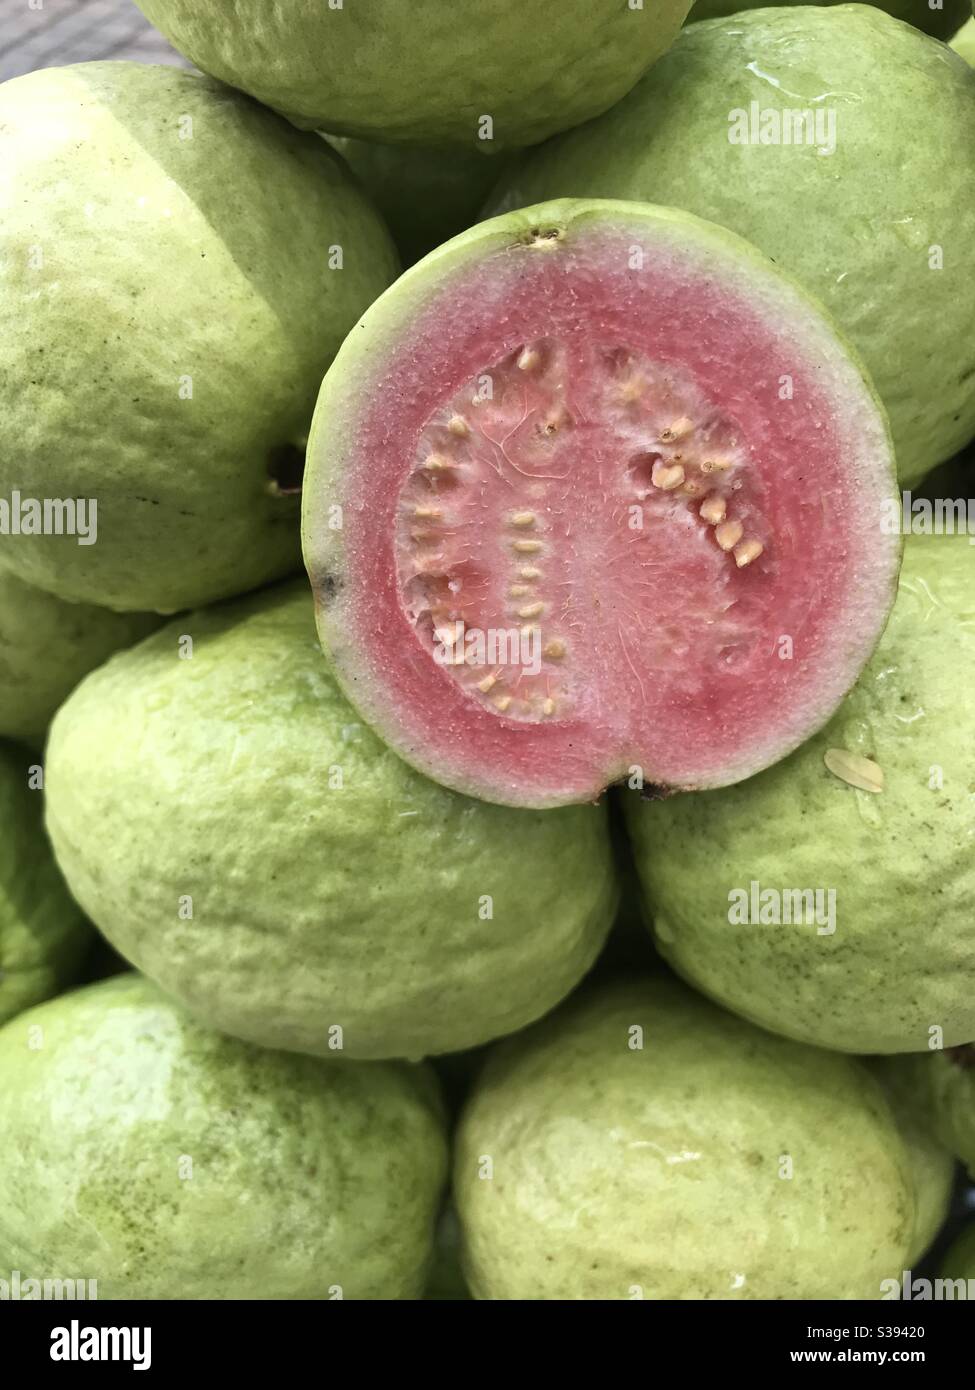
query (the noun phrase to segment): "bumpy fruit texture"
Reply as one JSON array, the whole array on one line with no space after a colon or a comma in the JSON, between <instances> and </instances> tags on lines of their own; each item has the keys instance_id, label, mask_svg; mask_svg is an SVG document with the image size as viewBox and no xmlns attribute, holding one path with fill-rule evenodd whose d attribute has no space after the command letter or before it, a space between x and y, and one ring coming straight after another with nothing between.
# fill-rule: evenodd
<instances>
[{"instance_id":1,"label":"bumpy fruit texture","mask_svg":"<svg viewBox=\"0 0 975 1390\"><path fill-rule=\"evenodd\" d=\"M0 571L0 735L36 744L41 743L52 715L81 678L118 650L133 644L162 623L158 615L137 613L123 614L86 604L69 603L31 585L24 584L12 574Z\"/></svg>"},{"instance_id":2,"label":"bumpy fruit texture","mask_svg":"<svg viewBox=\"0 0 975 1390\"><path fill-rule=\"evenodd\" d=\"M310 436L303 505L304 548L324 644L350 700L405 759L448 786L503 804L549 806L594 799L607 784L638 766L647 782L687 788L728 784L778 759L823 723L857 675L877 639L892 598L900 542L877 528L877 512L894 485L886 421L860 369L819 309L740 238L680 212L637 204L561 201L484 222L430 254L375 303L346 341L323 384ZM797 634L795 662L779 661L775 645L782 630Z\"/></svg>"},{"instance_id":3,"label":"bumpy fruit texture","mask_svg":"<svg viewBox=\"0 0 975 1390\"><path fill-rule=\"evenodd\" d=\"M212 1026L268 1046L341 1057L410 1057L464 1049L525 1025L558 1002L593 962L615 911L616 886L604 807L573 808L556 814L522 814L465 800L415 774L364 728L338 692L316 641L310 592L302 581L180 619L86 678L52 724L47 756L49 824L59 860L77 898L119 951Z\"/></svg>"},{"instance_id":4,"label":"bumpy fruit texture","mask_svg":"<svg viewBox=\"0 0 975 1390\"><path fill-rule=\"evenodd\" d=\"M0 1023L58 992L75 978L91 938L89 928L68 892L53 857L43 828L42 791L29 788L30 765L27 756L14 746L0 742Z\"/></svg>"},{"instance_id":5,"label":"bumpy fruit texture","mask_svg":"<svg viewBox=\"0 0 975 1390\"><path fill-rule=\"evenodd\" d=\"M947 1047L975 1040L975 1002L970 985L975 971L975 863L970 851L975 752L965 719L967 682L975 657L975 626L972 622L975 552L964 536L911 536L907 542L898 598L876 655L832 722L786 761L737 788L643 805L635 792L624 796L637 866L649 898L659 948L675 967L704 992L752 1020L787 1036L851 1052L880 1053L924 1051L933 1026L941 1029Z\"/></svg>"},{"instance_id":6,"label":"bumpy fruit texture","mask_svg":"<svg viewBox=\"0 0 975 1390\"><path fill-rule=\"evenodd\" d=\"M4 1154L4 1197L0 1212L0 1267L25 1277L96 1280L99 1299L413 1299L422 1293L432 1250L434 1225L446 1168L446 1141L435 1081L427 1071L396 1064L330 1066L316 1059L260 1050L204 1029L143 977L128 973L44 1004L0 1030L0 1146Z\"/></svg>"},{"instance_id":7,"label":"bumpy fruit texture","mask_svg":"<svg viewBox=\"0 0 975 1390\"><path fill-rule=\"evenodd\" d=\"M971 14L970 0L945 0L939 8L932 8L926 0L874 0L876 6L901 21L908 23L941 40L947 40ZM760 0L695 0L687 19L689 23L737 15L743 10L761 8ZM789 4L802 4L815 3L827 5L841 3L841 0L783 0Z\"/></svg>"},{"instance_id":8,"label":"bumpy fruit texture","mask_svg":"<svg viewBox=\"0 0 975 1390\"><path fill-rule=\"evenodd\" d=\"M61 597L126 610L171 611L246 590L298 567L297 496L304 440L320 378L349 327L396 273L397 260L386 229L333 150L212 80L167 68L121 63L91 63L33 73L0 86L0 469L0 492L26 531L0 536L0 565ZM31 506L53 501L87 502L87 513L51 512L38 535Z\"/></svg>"},{"instance_id":9,"label":"bumpy fruit texture","mask_svg":"<svg viewBox=\"0 0 975 1390\"><path fill-rule=\"evenodd\" d=\"M855 1061L773 1037L723 1013L670 980L623 984L585 995L530 1031L496 1049L462 1118L456 1145L453 1187L464 1234L466 1274L476 1299L736 1299L879 1298L881 1281L903 1269L914 1226L914 1198L908 1157L880 1085Z\"/></svg>"},{"instance_id":10,"label":"bumpy fruit texture","mask_svg":"<svg viewBox=\"0 0 975 1390\"><path fill-rule=\"evenodd\" d=\"M963 1279L975 1281L975 1222L972 1222L962 1233L945 1254L941 1271L943 1277L950 1279Z\"/></svg>"},{"instance_id":11,"label":"bumpy fruit texture","mask_svg":"<svg viewBox=\"0 0 975 1390\"><path fill-rule=\"evenodd\" d=\"M386 141L471 144L480 123L490 117L498 147L531 144L609 109L670 45L690 7L690 0L654 0L638 8L613 0L443 0L367 0L339 7L316 0L235 0L232 15L206 0L137 0L141 9L178 50L204 71L247 92L300 126Z\"/></svg>"},{"instance_id":12,"label":"bumpy fruit texture","mask_svg":"<svg viewBox=\"0 0 975 1390\"><path fill-rule=\"evenodd\" d=\"M487 196L511 162L502 155L491 155L489 143L469 149L397 146L331 135L327 140L345 160L388 225L405 267L411 265L426 253L476 222Z\"/></svg>"},{"instance_id":13,"label":"bumpy fruit texture","mask_svg":"<svg viewBox=\"0 0 975 1390\"><path fill-rule=\"evenodd\" d=\"M909 485L975 435L975 334L975 280L971 273L971 249L975 242L975 191L970 172L975 139L975 74L943 45L868 5L801 6L747 11L733 18L688 26L650 75L607 115L531 154L501 186L490 206L495 212L567 195L654 200L708 217L750 239L822 301L864 358L890 416L901 480ZM798 127L790 113L809 117Z\"/></svg>"}]
</instances>

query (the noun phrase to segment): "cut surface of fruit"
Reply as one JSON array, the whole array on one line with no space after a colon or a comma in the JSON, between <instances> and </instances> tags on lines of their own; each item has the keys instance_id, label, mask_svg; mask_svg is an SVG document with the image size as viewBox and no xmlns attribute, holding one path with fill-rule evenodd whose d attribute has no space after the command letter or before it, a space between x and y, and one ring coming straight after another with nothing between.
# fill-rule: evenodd
<instances>
[{"instance_id":1,"label":"cut surface of fruit","mask_svg":"<svg viewBox=\"0 0 975 1390\"><path fill-rule=\"evenodd\" d=\"M563 201L507 215L470 230L424 260L366 313L325 379L312 431L304 501L305 558L316 594L321 634L349 696L405 758L447 785L512 804L551 805L590 798L625 774L666 789L733 783L779 758L825 721L869 655L890 607L900 542L880 532L881 504L892 492L892 463L885 419L859 367L817 307L745 242L685 214L635 204Z\"/></svg>"}]
</instances>

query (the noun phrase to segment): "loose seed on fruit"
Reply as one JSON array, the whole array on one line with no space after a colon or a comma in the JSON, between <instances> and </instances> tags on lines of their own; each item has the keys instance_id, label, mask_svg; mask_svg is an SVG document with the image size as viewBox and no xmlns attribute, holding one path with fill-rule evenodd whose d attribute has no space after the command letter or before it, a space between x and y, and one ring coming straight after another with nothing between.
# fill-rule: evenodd
<instances>
[{"instance_id":1,"label":"loose seed on fruit","mask_svg":"<svg viewBox=\"0 0 975 1390\"><path fill-rule=\"evenodd\" d=\"M447 427L450 433L460 438L464 438L468 437L470 433L470 429L465 419L460 414L455 414L449 421Z\"/></svg>"},{"instance_id":2,"label":"loose seed on fruit","mask_svg":"<svg viewBox=\"0 0 975 1390\"><path fill-rule=\"evenodd\" d=\"M493 674L490 674L477 683L477 689L486 694L493 688L497 681L497 677Z\"/></svg>"},{"instance_id":3,"label":"loose seed on fruit","mask_svg":"<svg viewBox=\"0 0 975 1390\"><path fill-rule=\"evenodd\" d=\"M432 454L427 457L422 466L425 471L436 472L445 471L457 467L456 461L443 455L436 454Z\"/></svg>"},{"instance_id":4,"label":"loose seed on fruit","mask_svg":"<svg viewBox=\"0 0 975 1390\"><path fill-rule=\"evenodd\" d=\"M550 660L561 660L564 656L566 652L566 645L562 639L555 638L550 640L543 649L543 656Z\"/></svg>"},{"instance_id":5,"label":"loose seed on fruit","mask_svg":"<svg viewBox=\"0 0 975 1390\"><path fill-rule=\"evenodd\" d=\"M522 597L531 592L530 586L523 584L514 584L509 587L509 595L512 597Z\"/></svg>"},{"instance_id":6,"label":"loose seed on fruit","mask_svg":"<svg viewBox=\"0 0 975 1390\"><path fill-rule=\"evenodd\" d=\"M509 695L503 695L494 698L492 702L497 709L501 712L507 711L512 702L512 697Z\"/></svg>"},{"instance_id":7,"label":"loose seed on fruit","mask_svg":"<svg viewBox=\"0 0 975 1390\"><path fill-rule=\"evenodd\" d=\"M720 472L729 470L732 465L730 460L723 456L714 456L702 461L700 467L702 473L708 474L714 472Z\"/></svg>"},{"instance_id":8,"label":"loose seed on fruit","mask_svg":"<svg viewBox=\"0 0 975 1390\"><path fill-rule=\"evenodd\" d=\"M539 616L544 610L544 604L540 602L525 605L518 610L518 617L522 619L528 619Z\"/></svg>"},{"instance_id":9,"label":"loose seed on fruit","mask_svg":"<svg viewBox=\"0 0 975 1390\"><path fill-rule=\"evenodd\" d=\"M717 526L715 532L715 537L720 548L725 551L729 551L740 541L743 533L743 527L740 521L734 520L728 520Z\"/></svg>"},{"instance_id":10,"label":"loose seed on fruit","mask_svg":"<svg viewBox=\"0 0 975 1390\"><path fill-rule=\"evenodd\" d=\"M443 513L441 509L437 508L421 506L417 506L414 510L414 517L421 519L438 520L442 519Z\"/></svg>"},{"instance_id":11,"label":"loose seed on fruit","mask_svg":"<svg viewBox=\"0 0 975 1390\"><path fill-rule=\"evenodd\" d=\"M884 771L876 762L863 756L844 749L831 748L824 753L824 761L827 768L834 775L855 788L876 794L881 793L884 789Z\"/></svg>"},{"instance_id":12,"label":"loose seed on fruit","mask_svg":"<svg viewBox=\"0 0 975 1390\"><path fill-rule=\"evenodd\" d=\"M535 540L517 540L513 542L513 549L519 553L536 553L542 549L542 542Z\"/></svg>"},{"instance_id":13,"label":"loose seed on fruit","mask_svg":"<svg viewBox=\"0 0 975 1390\"><path fill-rule=\"evenodd\" d=\"M763 552L763 547L760 542L750 539L740 543L734 547L734 554L737 566L741 568L747 566Z\"/></svg>"},{"instance_id":14,"label":"loose seed on fruit","mask_svg":"<svg viewBox=\"0 0 975 1390\"><path fill-rule=\"evenodd\" d=\"M534 513L529 511L522 511L514 514L511 518L512 525L521 528L528 528L534 526L536 521L536 517Z\"/></svg>"},{"instance_id":15,"label":"loose seed on fruit","mask_svg":"<svg viewBox=\"0 0 975 1390\"><path fill-rule=\"evenodd\" d=\"M518 573L520 578L527 580L535 580L541 577L541 570L532 566L524 566L519 569Z\"/></svg>"},{"instance_id":16,"label":"loose seed on fruit","mask_svg":"<svg viewBox=\"0 0 975 1390\"><path fill-rule=\"evenodd\" d=\"M554 701L550 698L546 698L542 704L541 709L543 715L549 716L554 713L555 705Z\"/></svg>"},{"instance_id":17,"label":"loose seed on fruit","mask_svg":"<svg viewBox=\"0 0 975 1390\"><path fill-rule=\"evenodd\" d=\"M522 350L517 360L517 367L523 371L532 371L536 369L540 363L541 359L541 355L537 350L527 347Z\"/></svg>"}]
</instances>

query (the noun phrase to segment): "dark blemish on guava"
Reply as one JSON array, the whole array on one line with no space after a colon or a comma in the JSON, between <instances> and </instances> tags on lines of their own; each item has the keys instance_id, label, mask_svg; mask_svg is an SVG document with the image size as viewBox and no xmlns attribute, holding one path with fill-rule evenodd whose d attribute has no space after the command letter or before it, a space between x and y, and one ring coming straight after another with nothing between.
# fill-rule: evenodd
<instances>
[{"instance_id":1,"label":"dark blemish on guava","mask_svg":"<svg viewBox=\"0 0 975 1390\"><path fill-rule=\"evenodd\" d=\"M270 449L267 458L267 470L270 482L270 490L275 497L301 494L305 459L305 449L292 443L285 443Z\"/></svg>"},{"instance_id":2,"label":"dark blemish on guava","mask_svg":"<svg viewBox=\"0 0 975 1390\"><path fill-rule=\"evenodd\" d=\"M671 789L662 784L646 783L640 789L640 798L645 801L653 802L666 800L670 798L671 794Z\"/></svg>"},{"instance_id":3,"label":"dark blemish on guava","mask_svg":"<svg viewBox=\"0 0 975 1390\"><path fill-rule=\"evenodd\" d=\"M324 572L319 581L318 590L321 600L326 603L333 601L336 597L341 587L341 581L338 576L330 572Z\"/></svg>"},{"instance_id":4,"label":"dark blemish on guava","mask_svg":"<svg viewBox=\"0 0 975 1390\"><path fill-rule=\"evenodd\" d=\"M561 240L564 236L564 229L557 227L549 227L543 228L535 226L528 229L522 239L529 246L548 245Z\"/></svg>"},{"instance_id":5,"label":"dark blemish on guava","mask_svg":"<svg viewBox=\"0 0 975 1390\"><path fill-rule=\"evenodd\" d=\"M950 1064L957 1066L964 1070L975 1070L975 1044L967 1044L945 1050L946 1056Z\"/></svg>"}]
</instances>

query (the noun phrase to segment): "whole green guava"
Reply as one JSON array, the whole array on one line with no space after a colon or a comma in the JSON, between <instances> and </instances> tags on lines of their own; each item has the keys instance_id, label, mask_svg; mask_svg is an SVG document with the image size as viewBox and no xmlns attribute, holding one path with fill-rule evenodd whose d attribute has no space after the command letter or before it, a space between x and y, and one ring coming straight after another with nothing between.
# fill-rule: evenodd
<instances>
[{"instance_id":1,"label":"whole green guava","mask_svg":"<svg viewBox=\"0 0 975 1390\"><path fill-rule=\"evenodd\" d=\"M854 1060L779 1039L717 1009L668 978L585 991L555 1015L494 1050L460 1122L455 1151L454 1192L463 1232L465 1272L475 1299L757 1299L880 1298L880 1281L902 1271L914 1229L914 1195L909 1160L881 1085Z\"/></svg>"},{"instance_id":2,"label":"whole green guava","mask_svg":"<svg viewBox=\"0 0 975 1390\"><path fill-rule=\"evenodd\" d=\"M890 417L901 481L909 486L975 435L975 334L975 278L971 273L971 248L975 241L975 186L971 177L971 152L975 145L975 73L944 45L867 5L797 6L746 11L730 19L689 25L641 84L604 116L526 156L500 183L488 211L498 212L564 196L636 199L680 207L731 228L758 246L820 299L866 362Z\"/></svg>"},{"instance_id":3,"label":"whole green guava","mask_svg":"<svg viewBox=\"0 0 975 1390\"><path fill-rule=\"evenodd\" d=\"M91 939L90 929L68 892L54 859L43 828L42 789L32 789L31 782L40 779L40 768L33 774L27 755L15 746L0 742L0 1023L58 992L76 977Z\"/></svg>"},{"instance_id":4,"label":"whole green guava","mask_svg":"<svg viewBox=\"0 0 975 1390\"><path fill-rule=\"evenodd\" d=\"M120 613L86 604L65 602L0 570L0 736L21 739L35 746L42 742L52 715L82 677L117 650L129 646L161 624L162 619L156 614Z\"/></svg>"},{"instance_id":5,"label":"whole green guava","mask_svg":"<svg viewBox=\"0 0 975 1390\"><path fill-rule=\"evenodd\" d=\"M950 1208L956 1167L954 1156L938 1139L913 1081L915 1057L900 1056L871 1059L869 1064L882 1083L906 1148L914 1181L915 1221L912 1243L908 1253L908 1267L914 1267L932 1245L943 1227Z\"/></svg>"},{"instance_id":6,"label":"whole green guava","mask_svg":"<svg viewBox=\"0 0 975 1390\"><path fill-rule=\"evenodd\" d=\"M975 1045L934 1050L910 1059L910 1067L904 1083L917 1098L930 1125L942 1143L962 1161L971 1176L975 1179Z\"/></svg>"},{"instance_id":7,"label":"whole green guava","mask_svg":"<svg viewBox=\"0 0 975 1390\"><path fill-rule=\"evenodd\" d=\"M871 0L876 6L901 21L908 23L941 40L947 40L971 14L969 0L944 0L943 6L933 7L925 0ZM716 18L725 18L747 10L761 7L761 0L694 0L687 22L695 22ZM781 0L781 4L805 4L812 3L827 5L842 3L844 0Z\"/></svg>"},{"instance_id":8,"label":"whole green guava","mask_svg":"<svg viewBox=\"0 0 975 1390\"><path fill-rule=\"evenodd\" d=\"M387 141L469 144L486 116L491 119L497 147L531 144L607 110L672 43L692 0L657 0L636 6L623 0L494 0L374 0L336 5L317 0L235 0L231 14L207 0L136 0L142 10L176 48L202 70L245 91L285 115L298 126Z\"/></svg>"},{"instance_id":9,"label":"whole green guava","mask_svg":"<svg viewBox=\"0 0 975 1390\"><path fill-rule=\"evenodd\" d=\"M633 790L623 796L637 865L649 901L658 947L674 967L702 991L751 1020L786 1036L850 1052L889 1053L925 1050L932 1026L940 1029L947 1047L975 1040L975 937L971 794L975 779L975 749L965 719L966 681L975 661L975 550L964 535L913 535L907 540L899 590L888 628L858 683L827 727L778 765L734 787L646 802Z\"/></svg>"},{"instance_id":10,"label":"whole green guava","mask_svg":"<svg viewBox=\"0 0 975 1390\"><path fill-rule=\"evenodd\" d=\"M447 1159L443 1118L432 1073L398 1063L331 1066L316 1059L262 1050L204 1029L146 979L130 972L41 1005L0 1029L0 1150L4 1155L3 1201L0 1205L0 1270L19 1270L22 1278L96 1280L98 1299L413 1299L424 1290Z\"/></svg>"},{"instance_id":11,"label":"whole green guava","mask_svg":"<svg viewBox=\"0 0 975 1390\"><path fill-rule=\"evenodd\" d=\"M410 266L429 251L477 222L484 200L511 162L506 156L486 153L491 144L471 149L418 147L385 144L331 135L327 141L342 156L391 230L404 267Z\"/></svg>"},{"instance_id":12,"label":"whole green guava","mask_svg":"<svg viewBox=\"0 0 975 1390\"><path fill-rule=\"evenodd\" d=\"M324 370L362 311L396 275L397 262L389 234L337 155L321 139L300 133L276 116L210 79L174 69L123 63L90 63L32 73L0 86L0 458L0 499L11 515L0 529L0 565L63 598L119 609L171 611L246 590L299 567L298 493L305 435Z\"/></svg>"},{"instance_id":13,"label":"whole green guava","mask_svg":"<svg viewBox=\"0 0 975 1390\"><path fill-rule=\"evenodd\" d=\"M470 1047L529 1023L557 1003L591 966L613 918L617 893L605 808L593 805L526 813L451 794L410 769L361 724L335 686L317 640L310 589L301 581L179 619L85 678L52 723L47 752L48 816L56 853L74 894L118 951L214 1027L264 1045L332 1056L413 1058Z\"/></svg>"},{"instance_id":14,"label":"whole green guava","mask_svg":"<svg viewBox=\"0 0 975 1390\"><path fill-rule=\"evenodd\" d=\"M953 38L950 45L970 66L975 66L975 18L969 18Z\"/></svg>"},{"instance_id":15,"label":"whole green guava","mask_svg":"<svg viewBox=\"0 0 975 1390\"><path fill-rule=\"evenodd\" d=\"M943 1259L941 1270L942 1277L950 1279L962 1279L975 1281L975 1222L971 1222L949 1248Z\"/></svg>"}]
</instances>

